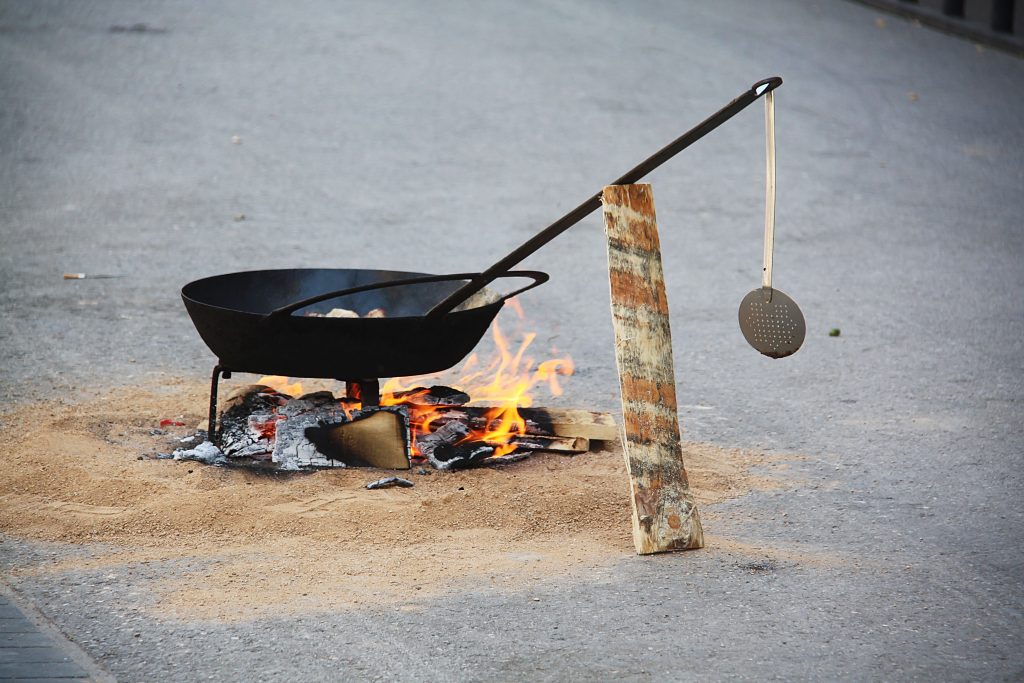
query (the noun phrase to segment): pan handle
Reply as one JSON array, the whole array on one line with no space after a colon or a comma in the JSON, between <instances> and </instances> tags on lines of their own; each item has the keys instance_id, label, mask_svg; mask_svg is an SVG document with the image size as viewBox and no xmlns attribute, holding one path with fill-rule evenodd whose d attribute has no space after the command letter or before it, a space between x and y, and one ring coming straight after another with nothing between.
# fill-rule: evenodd
<instances>
[{"instance_id":1,"label":"pan handle","mask_svg":"<svg viewBox=\"0 0 1024 683\"><path fill-rule=\"evenodd\" d=\"M329 292L306 298L278 308L263 316L262 322L266 323L278 318L290 315L296 311L313 304L347 295L380 289L406 285L423 284L456 280L471 280L479 275L479 273L461 273L455 274L422 276L367 284ZM533 282L519 289L500 297L499 301L503 302L510 298L543 284L549 279L549 274L539 271L510 271L498 277L525 277L532 278Z\"/></svg>"},{"instance_id":2,"label":"pan handle","mask_svg":"<svg viewBox=\"0 0 1024 683\"><path fill-rule=\"evenodd\" d=\"M505 276L518 277L528 277L533 279L533 282L523 287L501 296L499 301L504 302L516 296L543 284L547 282L550 277L547 273L540 271L509 271Z\"/></svg>"}]
</instances>

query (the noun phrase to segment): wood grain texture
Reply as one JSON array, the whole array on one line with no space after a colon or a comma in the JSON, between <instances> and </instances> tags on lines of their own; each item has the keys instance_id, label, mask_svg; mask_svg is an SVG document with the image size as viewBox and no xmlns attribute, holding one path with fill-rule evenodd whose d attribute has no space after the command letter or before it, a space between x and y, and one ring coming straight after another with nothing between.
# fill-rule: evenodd
<instances>
[{"instance_id":1,"label":"wood grain texture","mask_svg":"<svg viewBox=\"0 0 1024 683\"><path fill-rule=\"evenodd\" d=\"M538 434L548 431L555 436L581 438L596 440L613 441L618 439L619 433L618 427L613 417L609 414L577 409L535 407L537 408L519 408L520 415L528 421L528 433L530 433L531 423L536 423Z\"/></svg>"},{"instance_id":2,"label":"wood grain texture","mask_svg":"<svg viewBox=\"0 0 1024 683\"><path fill-rule=\"evenodd\" d=\"M703 535L698 511L689 486L683 462L677 408L670 325L652 191L648 184L605 187L601 196L608 243L609 277L617 362L623 410L624 453L630 477L634 540L638 555L703 547Z\"/></svg>"},{"instance_id":3,"label":"wood grain texture","mask_svg":"<svg viewBox=\"0 0 1024 683\"><path fill-rule=\"evenodd\" d=\"M526 423L526 435L553 437L578 438L599 441L616 441L619 437L619 429L613 416L607 413L602 413L579 409L532 407L522 407L517 410ZM477 405L479 406L461 406L448 408L432 423L439 426L450 420L461 420L475 429L485 428L486 415L494 406Z\"/></svg>"}]
</instances>

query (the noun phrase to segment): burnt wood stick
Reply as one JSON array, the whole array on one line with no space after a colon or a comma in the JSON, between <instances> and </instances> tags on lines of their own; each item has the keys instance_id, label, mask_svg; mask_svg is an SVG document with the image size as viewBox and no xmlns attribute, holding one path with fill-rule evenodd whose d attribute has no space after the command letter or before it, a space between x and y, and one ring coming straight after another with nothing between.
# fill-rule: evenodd
<instances>
[{"instance_id":1,"label":"burnt wood stick","mask_svg":"<svg viewBox=\"0 0 1024 683\"><path fill-rule=\"evenodd\" d=\"M603 210L607 236L612 315L623 412L623 448L630 479L634 541L638 555L703 547L702 526L684 467L678 418L670 327L653 198L650 185L605 186L603 193Z\"/></svg>"}]
</instances>

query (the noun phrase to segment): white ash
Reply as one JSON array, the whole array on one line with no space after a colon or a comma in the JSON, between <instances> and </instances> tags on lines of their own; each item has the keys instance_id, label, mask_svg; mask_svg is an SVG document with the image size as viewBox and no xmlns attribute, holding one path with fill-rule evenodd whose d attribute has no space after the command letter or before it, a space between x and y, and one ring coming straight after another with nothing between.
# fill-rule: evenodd
<instances>
[{"instance_id":1,"label":"white ash","mask_svg":"<svg viewBox=\"0 0 1024 683\"><path fill-rule=\"evenodd\" d=\"M282 470L294 471L307 467L345 467L344 463L324 457L305 434L307 428L347 422L349 418L330 392L318 392L288 402L278 410L278 414L286 418L277 422L276 435L271 459Z\"/></svg>"},{"instance_id":2,"label":"white ash","mask_svg":"<svg viewBox=\"0 0 1024 683\"><path fill-rule=\"evenodd\" d=\"M255 460L269 460L273 447L273 436L267 436L267 426L276 421L275 414L278 407L286 403L290 398L259 385L253 385L254 391L249 392L224 411L221 420L220 446L223 452L230 458L247 458Z\"/></svg>"},{"instance_id":3,"label":"white ash","mask_svg":"<svg viewBox=\"0 0 1024 683\"><path fill-rule=\"evenodd\" d=\"M180 448L174 451L172 455L174 460L183 460L196 461L204 464L222 466L228 464L228 459L219 448L209 441L204 441L193 448L189 449Z\"/></svg>"},{"instance_id":4,"label":"white ash","mask_svg":"<svg viewBox=\"0 0 1024 683\"><path fill-rule=\"evenodd\" d=\"M228 457L237 458L268 459L270 454L273 450L273 439L266 436L260 426L276 421L275 415L271 413L255 413L248 416L243 426L239 421L231 421L231 427L226 429L221 439L223 451Z\"/></svg>"}]
</instances>

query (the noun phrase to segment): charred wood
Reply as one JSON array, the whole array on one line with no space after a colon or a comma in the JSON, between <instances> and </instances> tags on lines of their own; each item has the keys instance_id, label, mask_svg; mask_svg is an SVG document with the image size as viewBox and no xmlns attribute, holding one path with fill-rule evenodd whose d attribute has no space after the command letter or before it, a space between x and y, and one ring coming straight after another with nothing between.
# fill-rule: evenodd
<instances>
[{"instance_id":1,"label":"charred wood","mask_svg":"<svg viewBox=\"0 0 1024 683\"><path fill-rule=\"evenodd\" d=\"M464 439L470 434L470 428L464 422L452 421L441 426L437 431L417 436L416 445L421 455L428 458L438 447L445 445L451 446Z\"/></svg>"},{"instance_id":2,"label":"charred wood","mask_svg":"<svg viewBox=\"0 0 1024 683\"><path fill-rule=\"evenodd\" d=\"M447 386L437 385L428 388L418 387L408 391L396 392L393 397L404 402L419 406L462 406L470 401L470 396L464 392Z\"/></svg>"},{"instance_id":3,"label":"charred wood","mask_svg":"<svg viewBox=\"0 0 1024 683\"><path fill-rule=\"evenodd\" d=\"M397 477L386 477L369 483L366 485L366 489L380 489L394 487L410 488L414 486L413 482L403 478Z\"/></svg>"},{"instance_id":4,"label":"charred wood","mask_svg":"<svg viewBox=\"0 0 1024 683\"><path fill-rule=\"evenodd\" d=\"M618 427L611 414L570 409L530 408L519 408L518 412L526 424L526 434L535 436L577 438L602 441L618 440ZM493 418L488 425L487 413L495 408L486 406L463 406L447 410L434 419L434 424L446 424L454 421L463 422L476 430L486 429L497 425L501 418Z\"/></svg>"},{"instance_id":5,"label":"charred wood","mask_svg":"<svg viewBox=\"0 0 1024 683\"><path fill-rule=\"evenodd\" d=\"M471 441L453 445L447 444L442 444L435 448L428 457L429 461L436 469L445 470L465 469L479 466L492 456L495 450L494 446L483 442Z\"/></svg>"},{"instance_id":6,"label":"charred wood","mask_svg":"<svg viewBox=\"0 0 1024 683\"><path fill-rule=\"evenodd\" d=\"M340 463L347 467L374 467L388 469L409 469L411 465L409 454L409 425L407 415L402 409L384 409L365 411L353 415L352 420L336 424L319 424L305 429L304 436L325 459Z\"/></svg>"}]
</instances>

